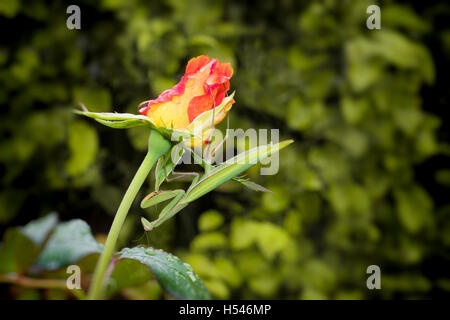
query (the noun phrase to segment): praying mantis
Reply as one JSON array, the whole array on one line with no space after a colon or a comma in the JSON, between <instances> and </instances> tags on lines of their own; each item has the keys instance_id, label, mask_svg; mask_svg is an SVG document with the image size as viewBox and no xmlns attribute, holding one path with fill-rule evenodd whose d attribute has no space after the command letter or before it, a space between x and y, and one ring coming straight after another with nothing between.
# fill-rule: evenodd
<instances>
[{"instance_id":1,"label":"praying mantis","mask_svg":"<svg viewBox=\"0 0 450 320\"><path fill-rule=\"evenodd\" d=\"M157 191L151 193L144 198L141 203L141 208L147 208L166 201L171 200L160 213L157 219L151 222L142 217L141 222L145 231L149 231L159 226L187 206L190 202L194 201L217 187L223 183L232 179L242 183L254 190L263 191L269 191L253 182L237 177L243 172L255 164L257 160L261 160L280 150L290 144L293 140L287 140L280 143L256 147L240 154L216 166L209 164L210 170L205 170L205 174L195 173L186 173L193 176L193 180L186 191L182 189ZM166 161L170 163L164 163L164 159L160 158L155 170L156 180L156 191L164 180L176 166L170 159ZM185 173L176 173L180 175ZM161 179L162 175L165 178Z\"/></svg>"},{"instance_id":2,"label":"praying mantis","mask_svg":"<svg viewBox=\"0 0 450 320\"><path fill-rule=\"evenodd\" d=\"M199 156L191 148L184 147L183 152L176 154L176 160L172 162L172 158L169 154L160 158L156 166L155 173L155 191L146 196L141 203L141 208L147 208L166 201L171 200L160 213L157 219L151 222L143 217L140 220L145 231L150 231L159 226L183 209L189 204L217 187L227 181L232 179L243 184L247 187L256 191L271 192L271 191L255 183L243 178L239 177L240 174L263 159L269 157L272 153L277 152L294 141L288 140L276 144L272 144L256 147L240 154L218 165L212 165L208 158L204 159L198 159ZM203 174L196 172L174 172L177 162L185 151L190 152L197 161L206 170ZM167 177L172 173L179 176L193 176L192 182L186 191L182 189L170 190L158 190L163 181L172 181ZM177 152L175 145L170 152ZM171 159L166 159L168 155Z\"/></svg>"}]
</instances>

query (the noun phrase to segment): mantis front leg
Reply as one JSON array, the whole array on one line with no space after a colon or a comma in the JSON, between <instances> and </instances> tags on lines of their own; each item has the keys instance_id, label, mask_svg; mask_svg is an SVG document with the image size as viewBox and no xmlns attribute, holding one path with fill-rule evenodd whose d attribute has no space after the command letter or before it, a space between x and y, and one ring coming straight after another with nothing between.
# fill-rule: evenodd
<instances>
[{"instance_id":1,"label":"mantis front leg","mask_svg":"<svg viewBox=\"0 0 450 320\"><path fill-rule=\"evenodd\" d=\"M161 212L156 220L150 222L142 216L141 218L141 222L145 231L150 231L160 225L164 222L172 217L188 205L188 203L184 204L180 203L184 198L191 190L197 183L200 177L199 173L194 173L196 174L190 186L186 192L181 189L164 191L160 191L152 192L142 200L141 204L141 208L147 208L162 202L172 199Z\"/></svg>"},{"instance_id":2,"label":"mantis front leg","mask_svg":"<svg viewBox=\"0 0 450 320\"><path fill-rule=\"evenodd\" d=\"M176 175L176 177L171 177L173 178L167 177L166 180L168 182L175 181L186 177L190 177L195 176L193 177L198 177L200 174L196 172L178 172L172 171L171 175Z\"/></svg>"},{"instance_id":3,"label":"mantis front leg","mask_svg":"<svg viewBox=\"0 0 450 320\"><path fill-rule=\"evenodd\" d=\"M178 206L178 204L182 198L185 194L185 191L181 189L175 190L154 192L150 194L143 199L141 203L141 208L145 209L152 206L170 199L172 199L161 212L156 220L150 222L142 216L141 221L145 231L149 231L153 229L158 226L165 221L170 218L186 206Z\"/></svg>"}]
</instances>

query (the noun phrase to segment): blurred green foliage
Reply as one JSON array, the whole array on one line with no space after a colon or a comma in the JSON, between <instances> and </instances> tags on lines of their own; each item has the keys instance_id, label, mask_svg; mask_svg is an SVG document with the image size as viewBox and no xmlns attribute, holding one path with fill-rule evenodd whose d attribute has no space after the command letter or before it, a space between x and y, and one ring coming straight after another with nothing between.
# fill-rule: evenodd
<instances>
[{"instance_id":1,"label":"blurred green foliage","mask_svg":"<svg viewBox=\"0 0 450 320\"><path fill-rule=\"evenodd\" d=\"M420 170L448 189L450 178L448 167L421 169L420 164L450 151L440 130L441 119L422 108L423 88L434 86L437 71L430 51L424 41L432 35L439 40L440 55L450 56L450 29L433 31L432 16L419 15L411 6L394 1L381 1L382 30L368 30L365 25L367 7L374 1L261 1L252 4L239 1L174 0L160 1L126 0L78 1L81 11L81 30L67 30L66 25L68 1L30 2L16 0L0 2L0 19L3 32L0 48L0 170L1 174L0 219L1 228L26 222L56 209L63 219L84 218L98 234L106 232L122 196L144 154L148 131L140 127L118 132L73 115L70 110L80 101L93 111L137 112L138 103L156 96L179 81L188 58L202 54L231 62L235 71L231 84L236 91L236 103L231 113L230 128L279 128L283 139L294 137L297 142L281 153L279 174L259 177L258 167L249 171L250 178L276 192L272 195L252 192L237 184L227 184L199 201L149 235L151 245L177 251L199 274L215 298L279 298L304 299L415 298L450 292L450 277L437 269L450 264L450 208L422 183ZM119 245L142 242L138 216L142 213L136 206L127 219ZM380 265L382 273L382 290L376 292L366 289L366 267L372 264ZM131 288L122 295L129 298L153 297L158 289L152 288ZM27 290L15 291L16 298L38 298L40 293ZM441 3L434 6L449 12L448 4ZM146 213L155 218L158 209L151 209ZM152 191L150 179L145 191Z\"/></svg>"}]
</instances>

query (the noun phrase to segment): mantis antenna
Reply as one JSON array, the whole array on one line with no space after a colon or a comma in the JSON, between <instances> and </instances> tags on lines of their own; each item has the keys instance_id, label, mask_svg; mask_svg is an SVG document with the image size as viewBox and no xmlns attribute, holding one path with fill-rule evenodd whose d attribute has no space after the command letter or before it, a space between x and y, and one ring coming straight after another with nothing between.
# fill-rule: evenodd
<instances>
[{"instance_id":1,"label":"mantis antenna","mask_svg":"<svg viewBox=\"0 0 450 320\"><path fill-rule=\"evenodd\" d=\"M211 144L211 140L215 129L215 110L216 106L215 103L215 99L211 91L211 89L209 85L207 84L209 92L213 100L213 106L212 121L212 125L211 123L212 130L210 135L208 139L208 144L206 152L207 158L209 158L209 152ZM203 141L202 140L202 143L203 145ZM202 138L203 139L203 135Z\"/></svg>"}]
</instances>

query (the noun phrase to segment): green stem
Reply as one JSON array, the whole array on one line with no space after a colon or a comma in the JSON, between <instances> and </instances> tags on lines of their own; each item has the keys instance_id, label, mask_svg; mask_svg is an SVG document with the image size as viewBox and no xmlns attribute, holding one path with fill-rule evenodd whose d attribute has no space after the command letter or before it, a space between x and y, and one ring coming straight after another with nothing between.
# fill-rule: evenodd
<instances>
[{"instance_id":1,"label":"green stem","mask_svg":"<svg viewBox=\"0 0 450 320\"><path fill-rule=\"evenodd\" d=\"M62 289L66 290L72 294L76 298L82 300L85 298L84 293L81 289L68 289L67 285L66 280L52 279L44 279L30 278L22 275L14 274L0 274L0 283L8 283L29 288L44 289Z\"/></svg>"},{"instance_id":2,"label":"green stem","mask_svg":"<svg viewBox=\"0 0 450 320\"><path fill-rule=\"evenodd\" d=\"M107 280L105 277L105 273L115 249L117 240L128 212L139 190L146 179L151 169L157 160L163 155L169 151L170 147L170 143L161 136L159 132L152 130L150 134L148 146L148 152L130 184L120 204L107 237L103 251L97 263L93 278L88 295L88 299L93 300L101 299L104 292L104 285Z\"/></svg>"}]
</instances>

